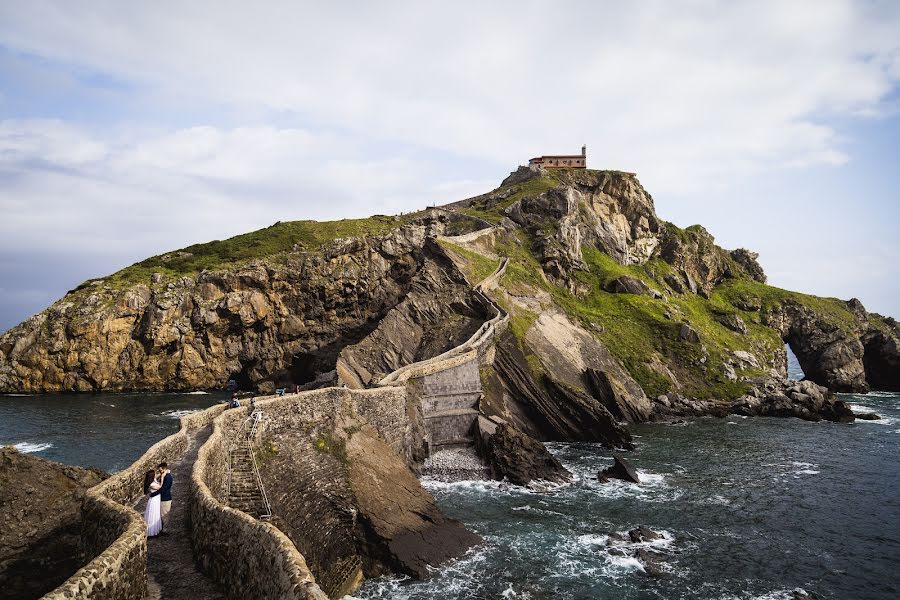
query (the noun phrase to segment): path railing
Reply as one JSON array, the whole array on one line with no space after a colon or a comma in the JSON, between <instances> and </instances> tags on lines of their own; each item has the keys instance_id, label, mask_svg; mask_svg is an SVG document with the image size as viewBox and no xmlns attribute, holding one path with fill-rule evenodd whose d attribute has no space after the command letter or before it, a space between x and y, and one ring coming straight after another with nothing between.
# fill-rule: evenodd
<instances>
[{"instance_id":1,"label":"path railing","mask_svg":"<svg viewBox=\"0 0 900 600\"><path fill-rule=\"evenodd\" d=\"M258 519L265 520L271 518L272 514L271 505L264 487L256 457L256 451L259 447L258 438L261 431L263 416L262 410L254 409L248 417L242 422L235 435L229 442L227 465L227 473L226 498L231 497L234 468L233 460L235 451L241 443L245 445L250 458L254 479L259 490L264 509Z\"/></svg>"},{"instance_id":2,"label":"path railing","mask_svg":"<svg viewBox=\"0 0 900 600\"><path fill-rule=\"evenodd\" d=\"M251 423L247 439L249 449L254 472L256 479L263 501L265 508L265 512L259 516L260 519L267 519L271 518L272 514L271 506L261 477L257 462L255 449L259 447L258 440L258 436L261 430L261 424L263 417L262 411L257 409L252 412L249 419Z\"/></svg>"}]
</instances>

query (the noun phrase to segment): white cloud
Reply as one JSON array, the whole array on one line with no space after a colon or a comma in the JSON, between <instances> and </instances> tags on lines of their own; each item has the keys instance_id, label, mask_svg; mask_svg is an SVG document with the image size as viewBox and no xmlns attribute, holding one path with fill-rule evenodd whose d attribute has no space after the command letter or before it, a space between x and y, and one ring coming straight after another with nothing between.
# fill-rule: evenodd
<instances>
[{"instance_id":1,"label":"white cloud","mask_svg":"<svg viewBox=\"0 0 900 600\"><path fill-rule=\"evenodd\" d=\"M128 136L102 140L88 130L52 120L10 120L0 122L0 176L6 179L0 193L5 218L0 221L0 250L31 249L100 253L123 252L135 258L180 245L237 234L283 219L359 217L374 213L393 213L455 199L459 191L472 191L472 182L443 184L428 162L403 159L368 160L355 157L352 140L314 134L302 129L193 127L136 141Z\"/></svg>"},{"instance_id":2,"label":"white cloud","mask_svg":"<svg viewBox=\"0 0 900 600\"><path fill-rule=\"evenodd\" d=\"M96 69L142 85L165 97L230 104L243 110L297 111L318 122L353 130L359 135L404 142L509 164L547 150L567 150L589 141L594 165L612 165L639 171L655 182L659 191L695 187L699 176L733 176L735 167L745 172L780 164L830 164L844 160L832 130L819 122L823 114L872 112L896 83L900 12L895 4L856 4L837 0L808 2L711 2L579 3L557 11L538 3L480 3L476 10L459 3L392 3L376 7L289 3L236 4L228 7L158 3L127 7L114 3L86 11L83 5L61 2L12 3L0 8L0 39L9 46ZM218 152L217 139L206 140Z\"/></svg>"}]
</instances>

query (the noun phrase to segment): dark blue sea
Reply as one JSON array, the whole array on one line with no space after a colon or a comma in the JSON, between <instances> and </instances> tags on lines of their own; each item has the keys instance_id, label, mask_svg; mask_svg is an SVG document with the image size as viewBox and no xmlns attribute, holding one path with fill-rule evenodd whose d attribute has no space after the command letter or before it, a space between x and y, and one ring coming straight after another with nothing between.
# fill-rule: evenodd
<instances>
[{"instance_id":1,"label":"dark blue sea","mask_svg":"<svg viewBox=\"0 0 900 600\"><path fill-rule=\"evenodd\" d=\"M152 444L179 430L179 416L226 400L229 395L195 392L178 394L74 394L0 395L0 445L13 445L20 451L50 460L82 466L97 467L110 472L121 470L139 458Z\"/></svg>"}]
</instances>

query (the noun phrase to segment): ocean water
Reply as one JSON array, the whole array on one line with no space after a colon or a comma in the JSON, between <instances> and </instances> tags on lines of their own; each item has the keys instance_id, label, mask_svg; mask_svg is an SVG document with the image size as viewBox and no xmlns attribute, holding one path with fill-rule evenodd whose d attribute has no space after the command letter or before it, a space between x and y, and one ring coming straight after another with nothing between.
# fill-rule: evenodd
<instances>
[{"instance_id":1,"label":"ocean water","mask_svg":"<svg viewBox=\"0 0 900 600\"><path fill-rule=\"evenodd\" d=\"M107 394L85 395L74 394L0 395L0 445L14 445L20 450L46 459L74 465L96 467L111 472L127 467L153 444L178 430L180 416L226 400L227 394L210 394L196 392L176 394Z\"/></svg>"},{"instance_id":2,"label":"ocean water","mask_svg":"<svg viewBox=\"0 0 900 600\"><path fill-rule=\"evenodd\" d=\"M900 599L900 394L843 395L857 411L878 413L883 419L844 425L772 418L700 418L676 425L650 424L633 427L637 449L627 455L642 475L642 485L596 482L596 472L611 463L611 452L591 443L551 444L552 451L576 476L574 483L541 492L493 482L425 483L447 514L460 520L484 537L484 543L422 583L392 576L367 581L354 597L369 599L549 598L660 599L789 599L797 587L830 599ZM652 544L618 546L625 554L610 553L606 543L610 532L623 532L643 524L665 536ZM630 553L641 547L655 548L666 556L664 577L651 577Z\"/></svg>"},{"instance_id":3,"label":"ocean water","mask_svg":"<svg viewBox=\"0 0 900 600\"><path fill-rule=\"evenodd\" d=\"M843 395L858 412L877 412L883 419L845 425L770 418L700 418L676 425L650 424L633 427L637 450L626 455L642 473L644 482L638 486L616 481L602 486L595 479L597 471L611 463L609 451L593 444L551 444L551 449L576 476L573 484L537 491L495 482L425 483L446 513L481 534L485 542L462 558L436 571L425 583L391 576L367 581L354 597L371 599L550 598L652 599L656 598L745 599L788 599L798 586L829 599L900 599L900 394ZM227 395L151 394L0 396L0 442L51 460L115 471L128 465L154 443L178 429L178 415L225 400ZM619 546L624 556L609 552L606 543L610 532L624 532L641 524L664 534L664 538L650 545L667 556L664 578L650 577L630 554L638 545Z\"/></svg>"}]
</instances>

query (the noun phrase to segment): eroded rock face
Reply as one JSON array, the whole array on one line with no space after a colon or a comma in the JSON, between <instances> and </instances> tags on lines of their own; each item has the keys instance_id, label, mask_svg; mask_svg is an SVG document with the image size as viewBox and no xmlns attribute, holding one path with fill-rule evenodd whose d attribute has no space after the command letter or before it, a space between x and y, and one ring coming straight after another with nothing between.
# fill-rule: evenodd
<instances>
[{"instance_id":1,"label":"eroded rock face","mask_svg":"<svg viewBox=\"0 0 900 600\"><path fill-rule=\"evenodd\" d=\"M430 568L461 555L470 547L480 542L480 537L466 530L462 524L444 516L429 493L423 488L405 461L349 403L329 407L327 398L309 412L291 410L275 416L266 425L264 447L272 452L260 458L260 471L273 507L273 523L287 534L305 558L320 587L333 597L352 592L358 581L349 567L360 564L366 577L375 577L389 573L400 573L419 578L428 578Z\"/></svg>"},{"instance_id":2,"label":"eroded rock face","mask_svg":"<svg viewBox=\"0 0 900 600\"><path fill-rule=\"evenodd\" d=\"M388 566L391 570L422 579L429 577L428 566L437 566L464 553L468 548L481 542L481 538L468 530L459 522L444 516L429 493L422 488L415 476L387 445L379 439L371 427L364 427L358 432L354 433L346 443L349 483L355 495L360 527L364 533L363 544L370 559Z\"/></svg>"},{"instance_id":3,"label":"eroded rock face","mask_svg":"<svg viewBox=\"0 0 900 600\"><path fill-rule=\"evenodd\" d=\"M0 452L0 599L36 598L58 586L86 562L80 548L82 498L85 490L101 482L108 475L100 471L84 469L52 462L20 453L11 447L1 447Z\"/></svg>"},{"instance_id":4,"label":"eroded rock face","mask_svg":"<svg viewBox=\"0 0 900 600\"><path fill-rule=\"evenodd\" d=\"M713 287L725 279L734 275L733 268L735 264L727 252L715 244L713 236L699 225L694 225L685 230L677 230L673 227L667 227L664 231L660 245L658 255L675 268L676 274L672 276L681 288L707 296Z\"/></svg>"},{"instance_id":5,"label":"eroded rock face","mask_svg":"<svg viewBox=\"0 0 900 600\"><path fill-rule=\"evenodd\" d=\"M339 355L338 368L341 383L360 388L374 384L387 374L405 365L439 355L465 342L488 318L488 307L481 305L459 272L435 253L434 259L426 262L412 280L409 292L399 304L390 310L373 331L358 343L345 347Z\"/></svg>"},{"instance_id":6,"label":"eroded rock face","mask_svg":"<svg viewBox=\"0 0 900 600\"><path fill-rule=\"evenodd\" d=\"M651 257L660 243L661 222L656 217L652 199L633 175L619 172L571 171L558 174L562 185L536 196L527 196L509 206L505 211L509 220L530 233L536 240L536 251L545 273L554 280L573 286L572 271L584 268L581 250L583 245L591 245L605 252L622 264L643 263ZM537 170L519 171L515 175L521 180L540 175Z\"/></svg>"},{"instance_id":7,"label":"eroded rock face","mask_svg":"<svg viewBox=\"0 0 900 600\"><path fill-rule=\"evenodd\" d=\"M866 312L858 300L849 303L855 307L855 321L836 325L812 309L797 302L787 301L766 314L766 324L776 329L791 346L807 378L838 392L865 392L872 388L893 391L900 390L900 376L897 371L900 366L900 328L889 320Z\"/></svg>"},{"instance_id":8,"label":"eroded rock face","mask_svg":"<svg viewBox=\"0 0 900 600\"><path fill-rule=\"evenodd\" d=\"M281 385L311 381L320 373L333 369L339 351L369 334L386 314L406 297L413 282L430 276L433 258L425 248L426 226L408 226L381 237L335 241L318 253L289 255L284 262L260 262L223 272L203 272L197 276L137 285L125 291L95 287L74 292L0 337L0 392L199 389L217 388L234 378L245 389L257 387L265 391Z\"/></svg>"}]
</instances>

